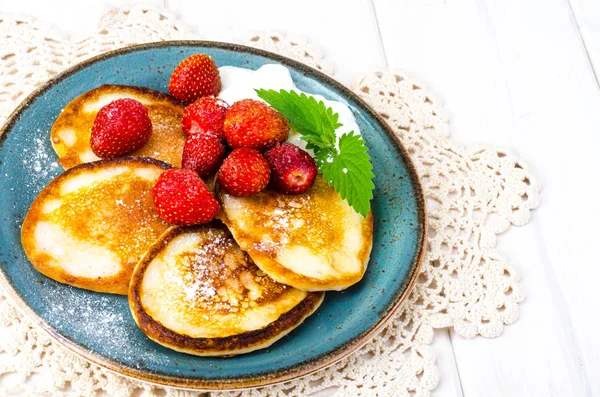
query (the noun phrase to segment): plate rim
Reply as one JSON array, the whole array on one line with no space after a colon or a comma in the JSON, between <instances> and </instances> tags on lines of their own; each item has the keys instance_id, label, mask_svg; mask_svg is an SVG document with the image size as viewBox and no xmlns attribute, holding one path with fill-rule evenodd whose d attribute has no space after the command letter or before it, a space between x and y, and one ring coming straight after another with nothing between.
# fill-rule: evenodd
<instances>
[{"instance_id":1,"label":"plate rim","mask_svg":"<svg viewBox=\"0 0 600 397\"><path fill-rule=\"evenodd\" d=\"M416 200L419 225L417 241L418 251L411 263L410 277L406 287L387 308L385 313L371 327L355 338L316 358L306 360L286 369L276 369L257 375L221 380L194 379L154 374L146 370L132 368L116 361L104 357L62 334L47 323L26 303L14 286L2 267L0 267L0 282L21 311L51 338L70 351L87 361L126 377L151 383L157 385L193 390L237 390L274 385L308 375L328 367L353 353L366 344L388 324L399 310L414 288L425 252L426 236L427 232L424 193L415 167L408 152L398 137L384 119L377 113L360 97L341 83L317 69L300 62L272 52L244 45L224 42L201 40L175 40L139 44L105 52L85 60L53 76L38 87L22 101L10 115L0 129L0 148L4 145L8 132L12 130L32 101L69 76L97 62L120 55L157 48L196 46L220 49L257 55L300 70L310 77L329 85L346 97L351 99L377 123L393 142L393 147L405 161Z\"/></svg>"}]
</instances>

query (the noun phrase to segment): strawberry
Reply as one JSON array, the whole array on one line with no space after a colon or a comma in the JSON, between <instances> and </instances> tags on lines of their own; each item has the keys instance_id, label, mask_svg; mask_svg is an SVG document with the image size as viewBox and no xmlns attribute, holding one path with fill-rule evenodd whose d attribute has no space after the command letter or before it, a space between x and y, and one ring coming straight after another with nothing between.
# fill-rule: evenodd
<instances>
[{"instance_id":1,"label":"strawberry","mask_svg":"<svg viewBox=\"0 0 600 397\"><path fill-rule=\"evenodd\" d=\"M171 169L162 173L158 179L153 189L153 197L156 209L161 218L170 223L180 225L188 225L201 224L209 222L218 214L220 208L218 202L210 192L201 178L194 172L188 169Z\"/></svg>"},{"instance_id":2,"label":"strawberry","mask_svg":"<svg viewBox=\"0 0 600 397\"><path fill-rule=\"evenodd\" d=\"M235 196L249 196L257 193L263 190L269 182L270 176L270 170L267 160L256 150L248 148L239 148L234 150L224 161L218 173L218 178L221 185L227 192Z\"/></svg>"},{"instance_id":3,"label":"strawberry","mask_svg":"<svg viewBox=\"0 0 600 397\"><path fill-rule=\"evenodd\" d=\"M225 137L229 145L233 148L245 147L260 150L264 150L270 146L287 139L289 134L289 125L286 119L274 109L264 103L254 100L248 99L244 99L233 104L227 112L224 125L224 131Z\"/></svg>"},{"instance_id":4,"label":"strawberry","mask_svg":"<svg viewBox=\"0 0 600 397\"><path fill-rule=\"evenodd\" d=\"M275 146L263 154L270 165L273 177L273 185L279 190L287 194L296 194L304 192L310 188L313 184L317 173L317 166L314 160L309 153L294 145L289 143L284 143Z\"/></svg>"},{"instance_id":5,"label":"strawberry","mask_svg":"<svg viewBox=\"0 0 600 397\"><path fill-rule=\"evenodd\" d=\"M104 158L110 158L122 156L132 152L144 146L151 136L152 130L152 123L148 114L146 107L139 102L135 100L127 98L123 98L111 102L100 109L95 118L91 131L90 143L92 151L99 157Z\"/></svg>"},{"instance_id":6,"label":"strawberry","mask_svg":"<svg viewBox=\"0 0 600 397\"><path fill-rule=\"evenodd\" d=\"M204 96L216 95L220 92L221 86L221 80L219 71L213 59L209 56L205 54L196 54L187 58L180 62L171 75L169 85L169 93L176 98L187 104L192 103Z\"/></svg>"},{"instance_id":7,"label":"strawberry","mask_svg":"<svg viewBox=\"0 0 600 397\"><path fill-rule=\"evenodd\" d=\"M211 133L217 136L223 142L225 142L225 137L223 131L224 120L229 106L226 102L218 98L212 96L208 96L200 99L185 108L182 124L183 131L187 136L202 133Z\"/></svg>"},{"instance_id":8,"label":"strawberry","mask_svg":"<svg viewBox=\"0 0 600 397\"><path fill-rule=\"evenodd\" d=\"M205 176L213 173L217 170L223 159L225 151L224 145L219 141L217 137L211 134L200 134L188 137L184 145L182 157L182 167L193 170L200 176Z\"/></svg>"}]
</instances>

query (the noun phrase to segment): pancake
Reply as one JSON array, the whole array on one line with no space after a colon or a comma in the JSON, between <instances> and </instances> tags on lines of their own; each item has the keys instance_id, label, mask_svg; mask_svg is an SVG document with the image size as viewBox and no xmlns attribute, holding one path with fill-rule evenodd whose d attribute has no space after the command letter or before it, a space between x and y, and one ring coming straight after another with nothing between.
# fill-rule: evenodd
<instances>
[{"instance_id":1,"label":"pancake","mask_svg":"<svg viewBox=\"0 0 600 397\"><path fill-rule=\"evenodd\" d=\"M168 163L176 167L181 167L181 158L185 137L181 127L181 121L184 109L184 105L169 95L142 87L138 87L115 85L103 85L76 98L65 107L53 125L51 132L51 142L59 158L58 162L66 169L73 167L80 164L100 160L90 148L90 134L96 114L102 107L115 100L122 98L130 98L141 102L148 110L152 125L152 135L148 142L140 149L130 154L134 156L140 156L154 158Z\"/></svg>"},{"instance_id":2,"label":"pancake","mask_svg":"<svg viewBox=\"0 0 600 397\"><path fill-rule=\"evenodd\" d=\"M275 282L258 269L246 253L242 252L229 232L220 222L216 221L206 225L172 228L150 249L137 265L132 276L129 293L129 303L134 319L140 328L150 339L173 350L200 356L228 356L242 354L267 347L291 331L316 310L323 300L324 293L305 292Z\"/></svg>"},{"instance_id":3,"label":"pancake","mask_svg":"<svg viewBox=\"0 0 600 397\"><path fill-rule=\"evenodd\" d=\"M31 206L22 226L21 239L24 251L35 268L43 274L59 282L94 291L119 294L127 294L131 274L136 264L145 252L170 226L159 217L155 209L152 197L152 188L159 175L171 166L156 160L145 158L126 157L114 160L105 160L85 164L72 168L56 178L40 193Z\"/></svg>"},{"instance_id":4,"label":"pancake","mask_svg":"<svg viewBox=\"0 0 600 397\"><path fill-rule=\"evenodd\" d=\"M257 266L276 281L307 291L332 290L342 290L359 281L365 272L372 245L373 217L371 212L365 219L354 211L322 177L318 175L313 186L306 192L296 195L288 195L271 190L266 190L256 195L248 197L236 197L228 194L217 187L217 195L222 207L220 218L228 227L241 248L248 253Z\"/></svg>"}]
</instances>

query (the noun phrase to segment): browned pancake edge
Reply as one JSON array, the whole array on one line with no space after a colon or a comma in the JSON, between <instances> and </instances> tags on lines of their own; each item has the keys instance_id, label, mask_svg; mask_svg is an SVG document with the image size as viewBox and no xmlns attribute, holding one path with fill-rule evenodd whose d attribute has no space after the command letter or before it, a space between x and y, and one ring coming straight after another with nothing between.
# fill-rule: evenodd
<instances>
[{"instance_id":1,"label":"browned pancake edge","mask_svg":"<svg viewBox=\"0 0 600 397\"><path fill-rule=\"evenodd\" d=\"M168 164L151 158L135 157L124 157L111 160L104 160L82 164L68 170L56 178L45 188L41 191L32 204L23 222L21 233L21 240L24 251L31 263L39 272L56 281L84 289L100 292L126 295L128 288L133 266L128 267L124 266L122 270L113 276L98 278L91 278L74 276L51 264L52 258L48 255L37 251L34 236L35 227L42 218L42 206L46 199L57 194L58 189L63 181L68 178L88 171L115 165L127 165L132 166L138 164L156 166L165 170L172 167ZM136 225L132 225L133 232ZM149 247L154 241L148 243Z\"/></svg>"},{"instance_id":2,"label":"browned pancake edge","mask_svg":"<svg viewBox=\"0 0 600 397\"><path fill-rule=\"evenodd\" d=\"M253 351L269 346L290 332L299 325L319 307L324 297L324 292L312 292L296 306L262 329L225 337L215 338L195 338L180 334L169 329L153 319L145 310L141 301L141 288L145 271L154 258L176 237L185 233L197 231L207 227L227 229L220 221L214 221L206 225L183 227L174 227L168 230L147 252L137 265L132 275L129 290L129 304L134 318L139 328L152 340L164 346L177 351L200 356L232 356Z\"/></svg>"}]
</instances>

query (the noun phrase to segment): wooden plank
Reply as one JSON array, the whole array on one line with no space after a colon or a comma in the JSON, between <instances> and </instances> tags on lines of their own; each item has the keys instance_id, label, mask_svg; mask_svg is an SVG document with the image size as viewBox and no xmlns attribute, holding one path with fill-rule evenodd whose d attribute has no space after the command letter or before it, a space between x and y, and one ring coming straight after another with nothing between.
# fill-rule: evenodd
<instances>
[{"instance_id":1,"label":"wooden plank","mask_svg":"<svg viewBox=\"0 0 600 397\"><path fill-rule=\"evenodd\" d=\"M379 35L371 1L367 0L357 0L350 6L342 0L331 1L315 0L308 0L297 2L287 2L276 0L238 1L224 1L212 2L208 11L205 3L191 0L168 0L168 6L179 15L186 24L193 27L204 39L222 41L236 41L250 32L276 31L304 38L321 48L328 59L332 61L336 68L336 76L342 83L349 84L356 78L374 67L384 65L385 59L379 39ZM207 11L215 17L206 17Z\"/></svg>"},{"instance_id":2,"label":"wooden plank","mask_svg":"<svg viewBox=\"0 0 600 397\"><path fill-rule=\"evenodd\" d=\"M600 81L600 2L593 0L569 0L572 11L580 34L583 40L583 45L596 75L596 81Z\"/></svg>"},{"instance_id":3,"label":"wooden plank","mask_svg":"<svg viewBox=\"0 0 600 397\"><path fill-rule=\"evenodd\" d=\"M542 206L533 215L533 222L500 238L500 247L521 271L524 286L529 298L523 303L521 320L507 328L504 335L495 340L452 338L465 396L535 395L580 396L600 393L600 358L595 315L600 298L598 261L591 248L600 216L595 210L598 193L597 172L600 168L598 132L600 128L600 94L567 2L560 0L453 1L431 0L420 2L375 0L387 60L391 66L404 68L418 75L440 93L451 114L451 130L454 137L465 142L481 141L506 146L529 161L544 187Z\"/></svg>"},{"instance_id":4,"label":"wooden plank","mask_svg":"<svg viewBox=\"0 0 600 397\"><path fill-rule=\"evenodd\" d=\"M444 329L435 330L435 337L431 346L435 349L437 356L437 366L439 371L440 379L439 383L433 394L438 396L459 397L463 397L462 381L460 377L453 346L449 331Z\"/></svg>"},{"instance_id":5,"label":"wooden plank","mask_svg":"<svg viewBox=\"0 0 600 397\"><path fill-rule=\"evenodd\" d=\"M487 340L480 337L469 341L453 333L452 339L466 395L483 395L491 397L500 396L585 396L586 387L582 381L586 371L581 362L581 353L579 345L574 338L569 311L546 254L544 246L538 245L537 250L531 243L540 237L539 218L536 213L532 227L525 227L514 230L501 237L500 248L519 262L514 264L518 267L528 296L521 306L520 319L514 324L506 327L503 335L497 339Z\"/></svg>"}]
</instances>

